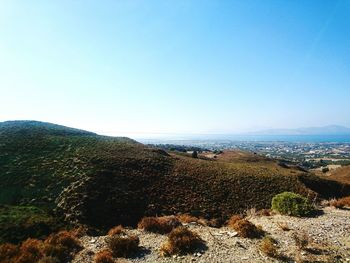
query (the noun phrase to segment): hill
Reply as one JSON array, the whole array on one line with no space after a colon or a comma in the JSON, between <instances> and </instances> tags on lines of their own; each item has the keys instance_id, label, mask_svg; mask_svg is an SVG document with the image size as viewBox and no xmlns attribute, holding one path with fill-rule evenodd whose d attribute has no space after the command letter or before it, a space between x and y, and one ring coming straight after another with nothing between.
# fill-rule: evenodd
<instances>
[{"instance_id":1,"label":"hill","mask_svg":"<svg viewBox=\"0 0 350 263\"><path fill-rule=\"evenodd\" d=\"M15 242L30 236L43 236L53 230L68 224L84 224L100 232L116 224L133 225L144 215L153 215L186 213L222 221L232 214L241 212L252 207L259 209L269 207L271 199L275 194L288 190L301 193L310 197L318 195L326 198L350 194L349 187L337 182L322 179L300 170L281 166L275 161L247 153L225 152L216 159L200 158L192 158L186 155L148 147L128 138L120 138L108 137L53 124L21 121L0 123L0 242L7 240Z\"/></svg>"},{"instance_id":2,"label":"hill","mask_svg":"<svg viewBox=\"0 0 350 263\"><path fill-rule=\"evenodd\" d=\"M331 171L330 170L330 175L327 177L330 178L333 180L339 181L339 182L347 184L350 184L350 166L348 165L349 166L344 166Z\"/></svg>"}]
</instances>

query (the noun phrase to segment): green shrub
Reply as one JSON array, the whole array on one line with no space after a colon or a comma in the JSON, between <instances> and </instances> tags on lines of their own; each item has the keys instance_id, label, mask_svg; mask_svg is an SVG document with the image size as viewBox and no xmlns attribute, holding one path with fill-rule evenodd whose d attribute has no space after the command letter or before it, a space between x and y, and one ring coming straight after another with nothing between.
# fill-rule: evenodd
<instances>
[{"instance_id":1,"label":"green shrub","mask_svg":"<svg viewBox=\"0 0 350 263\"><path fill-rule=\"evenodd\" d=\"M306 216L310 214L314 209L310 202L309 203L308 199L298 194L291 192L284 192L282 193L277 195L273 197L272 202L272 209L280 213L280 214L294 216Z\"/></svg>"}]
</instances>

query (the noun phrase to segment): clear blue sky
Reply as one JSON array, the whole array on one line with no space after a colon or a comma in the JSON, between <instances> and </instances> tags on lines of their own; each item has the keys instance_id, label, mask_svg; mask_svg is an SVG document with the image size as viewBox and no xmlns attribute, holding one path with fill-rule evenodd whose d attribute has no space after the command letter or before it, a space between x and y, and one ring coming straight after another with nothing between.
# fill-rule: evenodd
<instances>
[{"instance_id":1,"label":"clear blue sky","mask_svg":"<svg viewBox=\"0 0 350 263\"><path fill-rule=\"evenodd\" d=\"M163 133L228 133L270 128L290 128L334 124L350 126L350 0L285 0L175 1L128 1L0 0L0 121L18 119L31 119L52 122L108 134Z\"/></svg>"}]
</instances>

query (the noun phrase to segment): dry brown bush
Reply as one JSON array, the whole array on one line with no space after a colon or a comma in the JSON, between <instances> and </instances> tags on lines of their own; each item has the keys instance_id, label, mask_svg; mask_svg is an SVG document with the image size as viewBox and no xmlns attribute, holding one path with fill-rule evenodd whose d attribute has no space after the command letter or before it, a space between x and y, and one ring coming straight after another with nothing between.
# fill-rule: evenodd
<instances>
[{"instance_id":1,"label":"dry brown bush","mask_svg":"<svg viewBox=\"0 0 350 263\"><path fill-rule=\"evenodd\" d=\"M39 240L30 238L26 240L20 245L19 252L18 256L15 258L14 262L19 263L37 263L43 256L42 248L43 246L43 242Z\"/></svg>"},{"instance_id":2,"label":"dry brown bush","mask_svg":"<svg viewBox=\"0 0 350 263\"><path fill-rule=\"evenodd\" d=\"M43 251L45 255L57 258L61 261L68 261L74 253L75 253L82 249L82 247L80 242L73 232L67 231L60 231L60 232L52 234L44 241Z\"/></svg>"},{"instance_id":3,"label":"dry brown bush","mask_svg":"<svg viewBox=\"0 0 350 263\"><path fill-rule=\"evenodd\" d=\"M180 226L176 228L170 232L168 236L168 240L162 246L160 250L161 250L162 255L167 256L175 254L184 254L193 252L200 244L204 244L204 241L200 238L198 234L191 231L185 227Z\"/></svg>"},{"instance_id":4,"label":"dry brown bush","mask_svg":"<svg viewBox=\"0 0 350 263\"><path fill-rule=\"evenodd\" d=\"M163 234L171 232L173 229L181 225L181 222L174 216L165 216L163 217L144 217L138 224L138 228L146 231Z\"/></svg>"},{"instance_id":5,"label":"dry brown bush","mask_svg":"<svg viewBox=\"0 0 350 263\"><path fill-rule=\"evenodd\" d=\"M260 243L259 247L262 252L267 256L275 258L279 257L279 254L277 250L276 243L276 242L273 238L269 237L264 237Z\"/></svg>"},{"instance_id":6,"label":"dry brown bush","mask_svg":"<svg viewBox=\"0 0 350 263\"><path fill-rule=\"evenodd\" d=\"M131 235L113 235L115 236L108 237L107 242L109 249L111 250L114 257L129 257L133 255L138 251L139 247L139 239L137 236Z\"/></svg>"},{"instance_id":7,"label":"dry brown bush","mask_svg":"<svg viewBox=\"0 0 350 263\"><path fill-rule=\"evenodd\" d=\"M244 219L243 218L243 216L239 215L235 215L231 216L229 220L227 222L227 226L233 228L233 227L237 221Z\"/></svg>"},{"instance_id":8,"label":"dry brown bush","mask_svg":"<svg viewBox=\"0 0 350 263\"><path fill-rule=\"evenodd\" d=\"M95 261L95 263L114 263L115 261L113 257L113 255L111 251L107 249L97 252L94 259Z\"/></svg>"},{"instance_id":9,"label":"dry brown bush","mask_svg":"<svg viewBox=\"0 0 350 263\"><path fill-rule=\"evenodd\" d=\"M13 259L18 255L19 251L18 246L9 243L5 243L0 245L0 262L8 263L13 262Z\"/></svg>"},{"instance_id":10,"label":"dry brown bush","mask_svg":"<svg viewBox=\"0 0 350 263\"><path fill-rule=\"evenodd\" d=\"M108 236L118 235L123 234L125 234L125 230L121 225L117 225L119 226L116 226L112 228L108 231Z\"/></svg>"},{"instance_id":11,"label":"dry brown bush","mask_svg":"<svg viewBox=\"0 0 350 263\"><path fill-rule=\"evenodd\" d=\"M239 220L238 220L232 225L228 225L231 227L236 231L240 237L249 238L257 238L261 237L264 233L264 232L261 228L254 225L254 224L247 220L243 219Z\"/></svg>"},{"instance_id":12,"label":"dry brown bush","mask_svg":"<svg viewBox=\"0 0 350 263\"><path fill-rule=\"evenodd\" d=\"M350 196L346 197L345 197L338 199L334 199L329 202L330 206L332 206L338 208L350 207Z\"/></svg>"}]
</instances>

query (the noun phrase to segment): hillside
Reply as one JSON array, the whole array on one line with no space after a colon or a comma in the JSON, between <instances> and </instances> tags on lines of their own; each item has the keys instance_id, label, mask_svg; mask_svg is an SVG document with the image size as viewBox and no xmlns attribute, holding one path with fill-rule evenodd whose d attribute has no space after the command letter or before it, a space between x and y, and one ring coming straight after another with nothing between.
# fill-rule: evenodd
<instances>
[{"instance_id":1,"label":"hillside","mask_svg":"<svg viewBox=\"0 0 350 263\"><path fill-rule=\"evenodd\" d=\"M339 182L343 183L350 184L350 166L344 166L339 168L338 168L334 170L330 171L330 175L327 177L333 180L339 181Z\"/></svg>"},{"instance_id":2,"label":"hillside","mask_svg":"<svg viewBox=\"0 0 350 263\"><path fill-rule=\"evenodd\" d=\"M250 207L262 208L269 207L272 196L285 190L298 192L310 197L317 196L326 198L350 194L350 188L334 181L324 180L295 168L284 168L273 160L246 153L225 152L216 159L200 158L196 159L189 156L148 147L127 138L114 138L47 123L21 121L0 123L0 242L7 240L15 242L23 239L28 236L43 236L54 230L68 224L84 224L97 231L103 231L116 224L133 225L144 215L153 215L186 213L222 221L232 214L242 212Z\"/></svg>"}]
</instances>

